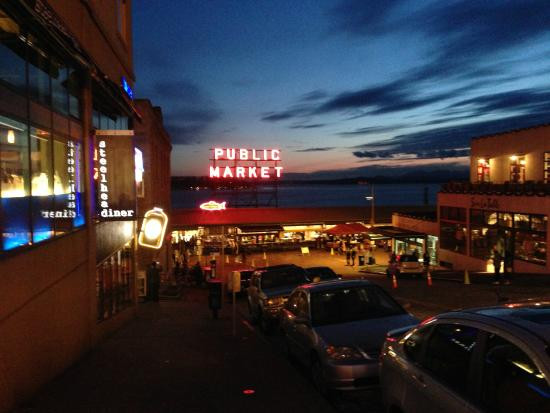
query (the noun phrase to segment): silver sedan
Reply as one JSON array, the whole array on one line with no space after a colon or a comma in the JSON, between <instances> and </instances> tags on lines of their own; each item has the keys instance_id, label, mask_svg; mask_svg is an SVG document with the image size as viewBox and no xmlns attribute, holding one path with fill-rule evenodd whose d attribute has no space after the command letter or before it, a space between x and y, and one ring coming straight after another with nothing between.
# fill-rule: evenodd
<instances>
[{"instance_id":1,"label":"silver sedan","mask_svg":"<svg viewBox=\"0 0 550 413\"><path fill-rule=\"evenodd\" d=\"M388 294L381 288L365 280L338 280L302 285L294 290L281 314L281 326L285 339L285 347L289 356L301 362L310 368L313 382L321 393L325 393L329 390L350 390L370 388L378 386L378 357L387 332L393 329L417 324L418 320L408 313Z\"/></svg>"}]
</instances>

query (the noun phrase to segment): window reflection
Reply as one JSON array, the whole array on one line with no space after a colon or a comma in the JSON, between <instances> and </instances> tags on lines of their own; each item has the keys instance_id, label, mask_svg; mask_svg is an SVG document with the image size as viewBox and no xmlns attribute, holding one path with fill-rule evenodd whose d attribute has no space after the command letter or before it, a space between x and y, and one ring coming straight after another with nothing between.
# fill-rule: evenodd
<instances>
[{"instance_id":1,"label":"window reflection","mask_svg":"<svg viewBox=\"0 0 550 413\"><path fill-rule=\"evenodd\" d=\"M29 176L28 139L27 128L24 124L8 118L0 116L0 188L2 219L0 223L2 227L2 248L6 250L27 244L30 240L29 205L28 198L30 187Z\"/></svg>"},{"instance_id":2,"label":"window reflection","mask_svg":"<svg viewBox=\"0 0 550 413\"><path fill-rule=\"evenodd\" d=\"M47 131L35 127L31 127L30 141L32 181L31 187L32 199L32 214L33 242L38 242L49 238L53 236L51 220L44 216L43 211L48 211L52 209L53 205L53 184L52 179L51 144L51 134Z\"/></svg>"}]
</instances>

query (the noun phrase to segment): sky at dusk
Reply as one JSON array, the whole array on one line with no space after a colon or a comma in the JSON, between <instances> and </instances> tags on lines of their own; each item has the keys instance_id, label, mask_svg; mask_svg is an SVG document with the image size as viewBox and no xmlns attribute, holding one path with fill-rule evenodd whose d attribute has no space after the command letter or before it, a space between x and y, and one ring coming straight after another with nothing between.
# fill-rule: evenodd
<instances>
[{"instance_id":1,"label":"sky at dusk","mask_svg":"<svg viewBox=\"0 0 550 413\"><path fill-rule=\"evenodd\" d=\"M393 174L420 168L424 170L463 169L468 164L469 142L472 137L550 122L550 0L497 1L343 0L133 0L135 89L137 97L146 97L163 109L165 125L173 139L172 175L207 175L211 147L280 148L286 173L311 173L316 178L367 176L380 173Z\"/></svg>"}]
</instances>

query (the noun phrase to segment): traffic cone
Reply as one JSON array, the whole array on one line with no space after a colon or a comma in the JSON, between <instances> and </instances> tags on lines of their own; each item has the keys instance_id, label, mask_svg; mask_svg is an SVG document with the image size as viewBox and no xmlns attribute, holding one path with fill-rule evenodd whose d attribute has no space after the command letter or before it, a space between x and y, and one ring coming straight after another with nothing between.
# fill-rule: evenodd
<instances>
[{"instance_id":1,"label":"traffic cone","mask_svg":"<svg viewBox=\"0 0 550 413\"><path fill-rule=\"evenodd\" d=\"M397 279L394 273L392 276L392 288L396 289L398 286L397 281Z\"/></svg>"},{"instance_id":2,"label":"traffic cone","mask_svg":"<svg viewBox=\"0 0 550 413\"><path fill-rule=\"evenodd\" d=\"M331 248L331 250L330 255L334 255L334 248Z\"/></svg>"},{"instance_id":3,"label":"traffic cone","mask_svg":"<svg viewBox=\"0 0 550 413\"><path fill-rule=\"evenodd\" d=\"M255 260L253 257L251 264L252 267L255 267Z\"/></svg>"},{"instance_id":4,"label":"traffic cone","mask_svg":"<svg viewBox=\"0 0 550 413\"><path fill-rule=\"evenodd\" d=\"M229 257L229 255L225 255L225 263L229 264L228 263L230 262Z\"/></svg>"},{"instance_id":5,"label":"traffic cone","mask_svg":"<svg viewBox=\"0 0 550 413\"><path fill-rule=\"evenodd\" d=\"M267 260L266 252L264 250L263 255L263 259L266 260Z\"/></svg>"},{"instance_id":6,"label":"traffic cone","mask_svg":"<svg viewBox=\"0 0 550 413\"><path fill-rule=\"evenodd\" d=\"M428 271L427 274L427 282L428 286L432 286L432 279L430 271Z\"/></svg>"},{"instance_id":7,"label":"traffic cone","mask_svg":"<svg viewBox=\"0 0 550 413\"><path fill-rule=\"evenodd\" d=\"M471 284L470 281L469 273L467 269L464 272L464 283L465 285L469 285Z\"/></svg>"}]
</instances>

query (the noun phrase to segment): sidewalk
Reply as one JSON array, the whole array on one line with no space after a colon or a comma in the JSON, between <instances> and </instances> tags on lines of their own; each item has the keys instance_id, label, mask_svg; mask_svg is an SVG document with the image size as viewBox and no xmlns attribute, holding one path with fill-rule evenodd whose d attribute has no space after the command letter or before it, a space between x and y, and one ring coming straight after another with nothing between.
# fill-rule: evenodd
<instances>
[{"instance_id":1,"label":"sidewalk","mask_svg":"<svg viewBox=\"0 0 550 413\"><path fill-rule=\"evenodd\" d=\"M236 337L232 336L231 306L225 302L219 320L213 320L207 305L207 293L205 289L185 288L181 299L140 304L137 317L59 377L44 387L34 399L16 409L13 413L42 412L130 413L183 412L189 413L202 412L224 413L233 412L333 412L332 408L294 368L259 336L238 319ZM242 394L247 388L256 391L251 395Z\"/></svg>"}]
</instances>

